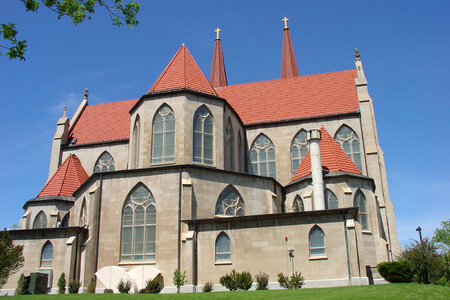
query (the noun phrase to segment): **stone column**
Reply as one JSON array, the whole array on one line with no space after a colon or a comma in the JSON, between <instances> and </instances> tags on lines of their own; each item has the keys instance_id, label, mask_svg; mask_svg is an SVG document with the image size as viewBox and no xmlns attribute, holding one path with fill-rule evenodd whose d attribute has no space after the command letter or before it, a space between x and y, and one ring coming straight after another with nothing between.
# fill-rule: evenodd
<instances>
[{"instance_id":1,"label":"stone column","mask_svg":"<svg viewBox=\"0 0 450 300\"><path fill-rule=\"evenodd\" d=\"M320 143L321 137L320 130L310 130L307 135L308 139L311 162L312 182L313 184L314 210L325 210L325 203L324 190L322 169L320 149Z\"/></svg>"}]
</instances>

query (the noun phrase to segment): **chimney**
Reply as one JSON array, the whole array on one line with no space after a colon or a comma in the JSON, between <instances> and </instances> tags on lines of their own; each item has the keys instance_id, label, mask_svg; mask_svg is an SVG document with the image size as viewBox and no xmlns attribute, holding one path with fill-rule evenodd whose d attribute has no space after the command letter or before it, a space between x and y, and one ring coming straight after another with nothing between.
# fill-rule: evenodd
<instances>
[{"instance_id":1,"label":"chimney","mask_svg":"<svg viewBox=\"0 0 450 300\"><path fill-rule=\"evenodd\" d=\"M316 129L309 131L307 135L307 140L309 144L309 148L311 160L311 168L313 188L313 198L314 196L313 209L316 210L325 210L325 204L324 189L322 167L320 149L320 145L321 135L320 130Z\"/></svg>"}]
</instances>

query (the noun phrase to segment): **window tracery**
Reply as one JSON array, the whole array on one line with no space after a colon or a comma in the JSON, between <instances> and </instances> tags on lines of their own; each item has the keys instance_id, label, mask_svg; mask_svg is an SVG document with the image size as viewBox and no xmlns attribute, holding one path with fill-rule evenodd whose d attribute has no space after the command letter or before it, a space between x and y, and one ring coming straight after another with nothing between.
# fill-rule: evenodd
<instances>
[{"instance_id":1,"label":"window tracery","mask_svg":"<svg viewBox=\"0 0 450 300\"><path fill-rule=\"evenodd\" d=\"M276 178L275 148L272 142L268 137L261 133L253 143L251 148L250 155L251 165L252 169L252 173L256 175L267 176L271 177Z\"/></svg>"},{"instance_id":2,"label":"window tracery","mask_svg":"<svg viewBox=\"0 0 450 300\"><path fill-rule=\"evenodd\" d=\"M325 209L337 209L339 205L338 204L338 200L336 196L331 190L327 189L325 191Z\"/></svg>"},{"instance_id":3,"label":"window tracery","mask_svg":"<svg viewBox=\"0 0 450 300\"><path fill-rule=\"evenodd\" d=\"M42 211L40 211L35 218L34 222L33 223L33 229L43 228L47 228L47 218L44 212Z\"/></svg>"},{"instance_id":4,"label":"window tracery","mask_svg":"<svg viewBox=\"0 0 450 300\"><path fill-rule=\"evenodd\" d=\"M359 207L358 216L358 221L361 225L363 230L368 230L369 228L368 219L368 215L367 202L365 197L363 193L358 189L356 193L355 194L354 201L354 205L355 207Z\"/></svg>"},{"instance_id":5,"label":"window tracery","mask_svg":"<svg viewBox=\"0 0 450 300\"><path fill-rule=\"evenodd\" d=\"M215 216L241 216L245 215L245 207L244 202L239 194L230 185L223 190L218 199L216 203L215 212Z\"/></svg>"},{"instance_id":6,"label":"window tracery","mask_svg":"<svg viewBox=\"0 0 450 300\"><path fill-rule=\"evenodd\" d=\"M362 172L362 165L360 145L360 141L357 135L351 128L346 125L342 125L336 133L334 138L344 151L348 155L358 168Z\"/></svg>"},{"instance_id":7,"label":"window tracery","mask_svg":"<svg viewBox=\"0 0 450 300\"><path fill-rule=\"evenodd\" d=\"M174 160L175 132L175 118L173 110L167 105L163 105L156 113L153 122L153 137L152 141L153 145L152 150L152 163L173 162Z\"/></svg>"},{"instance_id":8,"label":"window tracery","mask_svg":"<svg viewBox=\"0 0 450 300\"><path fill-rule=\"evenodd\" d=\"M94 173L105 172L110 171L114 171L115 169L115 163L113 157L107 152L103 152L98 159L94 169Z\"/></svg>"},{"instance_id":9,"label":"window tracery","mask_svg":"<svg viewBox=\"0 0 450 300\"><path fill-rule=\"evenodd\" d=\"M230 239L229 239L228 235L222 232L223 233L220 233L216 240L216 248L215 246L216 252L216 260L217 262L230 261L231 259Z\"/></svg>"},{"instance_id":10,"label":"window tracery","mask_svg":"<svg viewBox=\"0 0 450 300\"><path fill-rule=\"evenodd\" d=\"M212 116L210 112L205 106L200 106L194 115L193 145L193 161L196 162L208 164L213 164L213 144L214 138L213 127L213 120Z\"/></svg>"},{"instance_id":11,"label":"window tracery","mask_svg":"<svg viewBox=\"0 0 450 300\"><path fill-rule=\"evenodd\" d=\"M302 129L296 135L293 140L291 144L291 161L292 175L294 175L298 168L301 162L305 156L308 150L307 135L306 131Z\"/></svg>"},{"instance_id":12,"label":"window tracery","mask_svg":"<svg viewBox=\"0 0 450 300\"><path fill-rule=\"evenodd\" d=\"M311 257L316 256L321 256L325 255L325 245L324 234L322 230L317 226L315 226L311 231L309 237L309 241L310 255Z\"/></svg>"}]
</instances>

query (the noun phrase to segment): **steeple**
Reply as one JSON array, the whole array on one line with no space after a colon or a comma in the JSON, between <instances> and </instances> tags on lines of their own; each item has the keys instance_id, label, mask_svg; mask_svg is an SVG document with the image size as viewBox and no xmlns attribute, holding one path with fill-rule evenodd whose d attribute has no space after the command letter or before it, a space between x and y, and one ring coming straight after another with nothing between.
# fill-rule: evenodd
<instances>
[{"instance_id":1,"label":"steeple","mask_svg":"<svg viewBox=\"0 0 450 300\"><path fill-rule=\"evenodd\" d=\"M287 25L288 18L285 17L281 20L284 22L283 37L282 63L281 70L281 78L285 78L283 79L294 77L299 75L294 52L289 32L289 29Z\"/></svg>"},{"instance_id":2,"label":"steeple","mask_svg":"<svg viewBox=\"0 0 450 300\"><path fill-rule=\"evenodd\" d=\"M216 32L215 46L214 51L211 69L210 81L211 85L215 88L225 86L227 86L227 80L225 68L224 64L224 60L222 51L221 40L219 36L220 29L216 28L215 32Z\"/></svg>"}]
</instances>

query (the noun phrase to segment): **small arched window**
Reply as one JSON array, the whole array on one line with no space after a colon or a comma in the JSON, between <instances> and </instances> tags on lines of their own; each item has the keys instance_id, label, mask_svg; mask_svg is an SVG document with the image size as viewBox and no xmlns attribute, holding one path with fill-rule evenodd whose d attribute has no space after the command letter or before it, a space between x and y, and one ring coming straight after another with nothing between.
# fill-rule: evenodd
<instances>
[{"instance_id":1,"label":"small arched window","mask_svg":"<svg viewBox=\"0 0 450 300\"><path fill-rule=\"evenodd\" d=\"M317 226L314 226L309 235L309 242L310 256L321 256L325 255L325 245L324 234L322 230Z\"/></svg>"},{"instance_id":2,"label":"small arched window","mask_svg":"<svg viewBox=\"0 0 450 300\"><path fill-rule=\"evenodd\" d=\"M228 186L223 190L218 199L216 203L215 212L215 216L241 216L245 215L245 207L244 202L239 194L232 186Z\"/></svg>"},{"instance_id":3,"label":"small arched window","mask_svg":"<svg viewBox=\"0 0 450 300\"><path fill-rule=\"evenodd\" d=\"M212 114L211 115L210 111L204 106L199 107L194 115L193 127L193 161L196 162L208 164L213 164L213 156L214 130Z\"/></svg>"},{"instance_id":4,"label":"small arched window","mask_svg":"<svg viewBox=\"0 0 450 300\"><path fill-rule=\"evenodd\" d=\"M308 150L307 135L306 131L302 129L297 134L294 138L291 144L291 161L292 175L294 175L298 168L301 162L305 156Z\"/></svg>"},{"instance_id":5,"label":"small arched window","mask_svg":"<svg viewBox=\"0 0 450 300\"><path fill-rule=\"evenodd\" d=\"M362 166L360 141L357 135L351 128L346 125L342 125L336 133L334 138L344 151L352 160L358 168L360 170L362 170Z\"/></svg>"},{"instance_id":6,"label":"small arched window","mask_svg":"<svg viewBox=\"0 0 450 300\"><path fill-rule=\"evenodd\" d=\"M140 118L138 114L137 117L136 117L133 129L133 144L132 161L132 165L135 169L136 168L138 167L139 159L139 155L140 135Z\"/></svg>"},{"instance_id":7,"label":"small arched window","mask_svg":"<svg viewBox=\"0 0 450 300\"><path fill-rule=\"evenodd\" d=\"M252 174L271 177L276 178L276 169L275 152L275 148L272 142L268 137L263 134L260 134L253 143L251 148L250 155L251 164L252 170Z\"/></svg>"},{"instance_id":8,"label":"small arched window","mask_svg":"<svg viewBox=\"0 0 450 300\"><path fill-rule=\"evenodd\" d=\"M94 169L94 173L105 172L110 171L114 171L115 169L115 163L113 158L109 153L105 151L100 156L97 161Z\"/></svg>"},{"instance_id":9,"label":"small arched window","mask_svg":"<svg viewBox=\"0 0 450 300\"><path fill-rule=\"evenodd\" d=\"M216 260L217 262L230 261L231 259L231 253L230 240L226 233L221 232L223 233L220 233L216 240L215 250L216 254Z\"/></svg>"},{"instance_id":10,"label":"small arched window","mask_svg":"<svg viewBox=\"0 0 450 300\"><path fill-rule=\"evenodd\" d=\"M368 220L368 215L367 202L365 197L363 193L358 189L356 193L355 194L354 201L354 205L355 207L359 207L358 220L358 221L361 225L363 230L367 230L369 229Z\"/></svg>"},{"instance_id":11,"label":"small arched window","mask_svg":"<svg viewBox=\"0 0 450 300\"><path fill-rule=\"evenodd\" d=\"M156 213L155 200L151 192L142 184L140 184L134 188L125 201L122 213L122 229L121 252L121 261L155 261L155 244L156 222Z\"/></svg>"},{"instance_id":12,"label":"small arched window","mask_svg":"<svg viewBox=\"0 0 450 300\"><path fill-rule=\"evenodd\" d=\"M233 170L234 166L234 141L233 130L230 118L229 117L226 123L225 138L225 168L228 170Z\"/></svg>"},{"instance_id":13,"label":"small arched window","mask_svg":"<svg viewBox=\"0 0 450 300\"><path fill-rule=\"evenodd\" d=\"M40 267L43 268L51 268L52 266L53 247L50 241L47 241L44 245L42 249Z\"/></svg>"},{"instance_id":14,"label":"small arched window","mask_svg":"<svg viewBox=\"0 0 450 300\"><path fill-rule=\"evenodd\" d=\"M47 228L47 218L44 212L42 211L40 211L35 218L33 225L33 229L43 228Z\"/></svg>"},{"instance_id":15,"label":"small arched window","mask_svg":"<svg viewBox=\"0 0 450 300\"><path fill-rule=\"evenodd\" d=\"M303 212L304 210L304 205L302 200L300 196L298 195L297 195L294 200L292 210L294 212Z\"/></svg>"},{"instance_id":16,"label":"small arched window","mask_svg":"<svg viewBox=\"0 0 450 300\"><path fill-rule=\"evenodd\" d=\"M165 103L156 113L153 121L152 158L152 163L173 162L174 160L175 131L175 119L173 110L167 105Z\"/></svg>"},{"instance_id":17,"label":"small arched window","mask_svg":"<svg viewBox=\"0 0 450 300\"><path fill-rule=\"evenodd\" d=\"M325 209L336 209L339 207L338 202L338 200L336 196L331 190L327 189L325 191Z\"/></svg>"},{"instance_id":18,"label":"small arched window","mask_svg":"<svg viewBox=\"0 0 450 300\"><path fill-rule=\"evenodd\" d=\"M83 226L87 224L87 216L86 201L84 198L82 204L80 211L79 218L79 226Z\"/></svg>"},{"instance_id":19,"label":"small arched window","mask_svg":"<svg viewBox=\"0 0 450 300\"><path fill-rule=\"evenodd\" d=\"M65 216L63 218L61 222L61 227L63 227L64 228L69 227L70 212L67 212Z\"/></svg>"}]
</instances>

